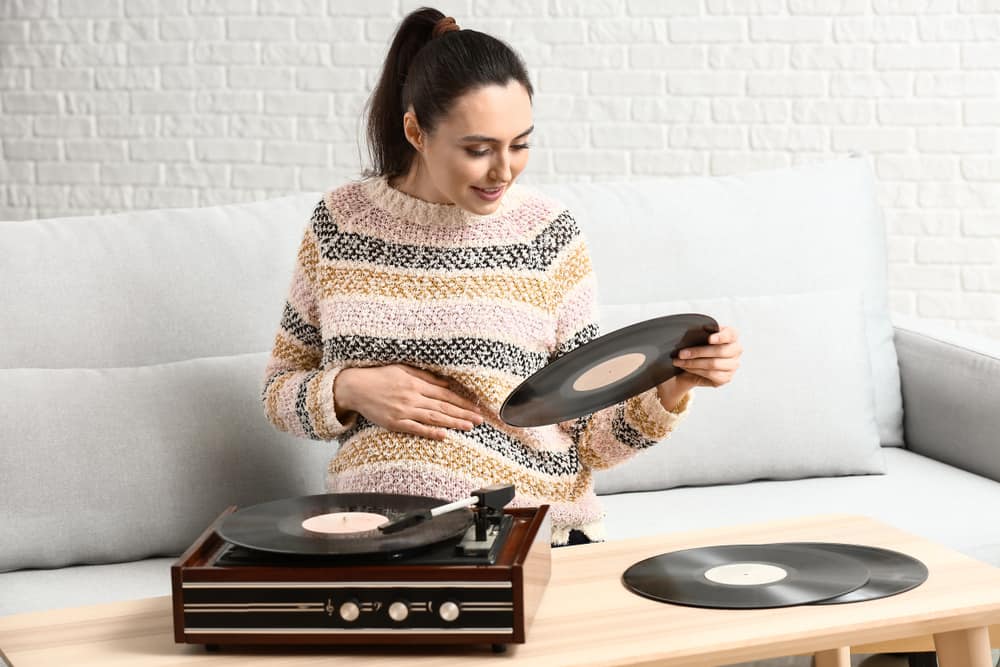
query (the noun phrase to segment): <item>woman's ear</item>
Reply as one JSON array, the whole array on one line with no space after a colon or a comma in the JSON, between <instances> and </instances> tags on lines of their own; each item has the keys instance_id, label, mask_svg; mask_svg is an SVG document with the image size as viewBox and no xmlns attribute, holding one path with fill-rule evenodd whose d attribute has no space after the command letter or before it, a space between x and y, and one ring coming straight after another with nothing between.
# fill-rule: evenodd
<instances>
[{"instance_id":1,"label":"woman's ear","mask_svg":"<svg viewBox=\"0 0 1000 667\"><path fill-rule=\"evenodd\" d=\"M403 119L404 133L409 142L418 152L422 152L424 147L424 135L420 128L415 114L411 109L405 112Z\"/></svg>"}]
</instances>

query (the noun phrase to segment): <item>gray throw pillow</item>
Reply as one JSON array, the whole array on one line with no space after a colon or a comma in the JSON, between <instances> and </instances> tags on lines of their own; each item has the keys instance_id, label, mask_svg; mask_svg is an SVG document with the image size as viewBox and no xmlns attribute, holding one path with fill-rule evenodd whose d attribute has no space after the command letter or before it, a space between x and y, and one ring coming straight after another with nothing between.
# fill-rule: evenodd
<instances>
[{"instance_id":1,"label":"gray throw pillow","mask_svg":"<svg viewBox=\"0 0 1000 667\"><path fill-rule=\"evenodd\" d=\"M267 353L256 353L130 368L86 369L0 369L4 411L0 424L0 474L0 523L9 539L0 542L0 572L23 568L50 568L76 564L126 561L160 555L176 555L189 545L229 504L246 505L294 495L322 493L326 463L334 451L330 444L298 439L276 431L264 417L259 395Z\"/></svg>"},{"instance_id":2,"label":"gray throw pillow","mask_svg":"<svg viewBox=\"0 0 1000 667\"><path fill-rule=\"evenodd\" d=\"M681 486L737 483L760 479L786 479L885 472L874 408L874 392L864 327L865 320L861 294L851 289L810 293L609 306L602 308L602 331L608 332L636 321L683 311L704 313L738 329L744 349L740 367L731 383L716 389L695 389L690 413L668 439L653 446L622 465L596 474L597 493L657 490Z\"/></svg>"}]
</instances>

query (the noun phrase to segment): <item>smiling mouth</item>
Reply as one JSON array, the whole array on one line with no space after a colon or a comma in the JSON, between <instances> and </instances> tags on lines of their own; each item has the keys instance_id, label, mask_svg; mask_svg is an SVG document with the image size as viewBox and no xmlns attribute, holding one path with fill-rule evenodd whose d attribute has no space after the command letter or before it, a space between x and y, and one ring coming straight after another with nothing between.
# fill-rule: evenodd
<instances>
[{"instance_id":1,"label":"smiling mouth","mask_svg":"<svg viewBox=\"0 0 1000 667\"><path fill-rule=\"evenodd\" d=\"M473 188L489 194L494 194L502 190L506 186L502 186L491 188L483 188L475 186L472 186Z\"/></svg>"}]
</instances>

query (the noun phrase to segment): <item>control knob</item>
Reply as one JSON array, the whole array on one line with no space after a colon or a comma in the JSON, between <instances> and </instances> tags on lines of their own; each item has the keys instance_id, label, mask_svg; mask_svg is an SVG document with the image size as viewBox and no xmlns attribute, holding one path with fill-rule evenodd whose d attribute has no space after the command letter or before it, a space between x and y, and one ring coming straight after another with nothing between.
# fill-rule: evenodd
<instances>
[{"instance_id":1,"label":"control knob","mask_svg":"<svg viewBox=\"0 0 1000 667\"><path fill-rule=\"evenodd\" d=\"M447 622L453 622L459 617L461 610L459 604L450 600L443 603L439 606L438 612L441 619Z\"/></svg>"},{"instance_id":2,"label":"control knob","mask_svg":"<svg viewBox=\"0 0 1000 667\"><path fill-rule=\"evenodd\" d=\"M402 601L395 601L389 606L388 613L389 616L393 621L400 622L404 621L409 615L409 608L407 603Z\"/></svg>"},{"instance_id":3,"label":"control knob","mask_svg":"<svg viewBox=\"0 0 1000 667\"><path fill-rule=\"evenodd\" d=\"M342 619L347 622L354 622L360 617L360 608L356 600L349 600L341 604L339 608L339 614Z\"/></svg>"}]
</instances>

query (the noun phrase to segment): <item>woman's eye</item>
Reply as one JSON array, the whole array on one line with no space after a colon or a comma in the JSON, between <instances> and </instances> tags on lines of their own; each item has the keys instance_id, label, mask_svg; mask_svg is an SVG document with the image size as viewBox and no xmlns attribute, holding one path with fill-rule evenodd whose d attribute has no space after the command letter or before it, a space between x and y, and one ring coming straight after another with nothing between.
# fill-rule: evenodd
<instances>
[{"instance_id":1,"label":"woman's eye","mask_svg":"<svg viewBox=\"0 0 1000 667\"><path fill-rule=\"evenodd\" d=\"M489 152L488 149L478 150L470 149L466 149L468 154L472 156L477 157L485 156Z\"/></svg>"},{"instance_id":2,"label":"woman's eye","mask_svg":"<svg viewBox=\"0 0 1000 667\"><path fill-rule=\"evenodd\" d=\"M526 143L524 144L512 145L512 148L519 150L524 150L529 148L531 146L530 145Z\"/></svg>"}]
</instances>

